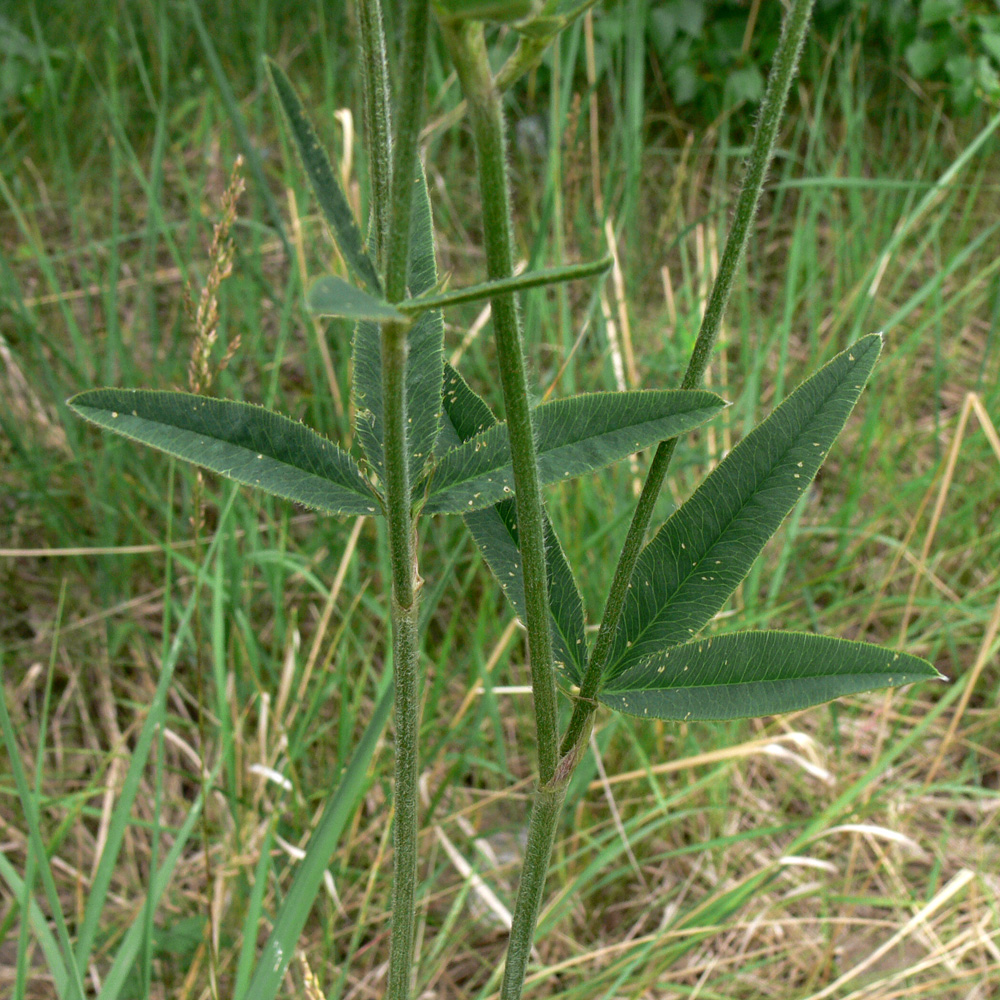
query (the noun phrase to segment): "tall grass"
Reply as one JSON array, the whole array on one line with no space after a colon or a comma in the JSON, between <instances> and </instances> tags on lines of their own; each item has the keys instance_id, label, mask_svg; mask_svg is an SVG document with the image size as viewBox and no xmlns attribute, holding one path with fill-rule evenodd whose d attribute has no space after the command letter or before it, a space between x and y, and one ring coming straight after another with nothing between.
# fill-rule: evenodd
<instances>
[{"instance_id":1,"label":"tall grass","mask_svg":"<svg viewBox=\"0 0 1000 1000\"><path fill-rule=\"evenodd\" d=\"M86 384L183 386L192 336L181 305L185 283L204 280L208 241L238 144L235 115L258 152L269 200L252 178L238 225L235 273L220 290L224 338L242 333L240 352L217 380L218 394L264 402L347 434L349 330L335 322L317 329L301 308L301 288L332 256L263 84L263 53L293 64L330 145L341 149L346 134L334 111L357 106L351 19L279 3L208 15L200 36L184 6L99 3L21 8L0 144L0 585L0 661L10 723L0 785L0 995L38 997L118 989L117 996L202 996L214 977L220 996L246 983L261 931L295 876L295 858L375 709L389 653L378 641L388 554L381 527L325 521L211 482L205 546L192 545L192 477L163 458L98 438L66 415L62 400ZM997 461L986 438L971 431L962 443L950 498L926 564L917 565L934 488L967 390L998 414L995 133L964 158L993 111L955 122L872 58L855 23L807 51L798 115L783 137L764 212L711 369L712 387L735 400L724 425L677 456L658 517L804 374L855 333L884 328L890 350L856 424L727 611L749 625L803 627L906 645L960 681L975 659L998 594ZM901 943L851 983L887 997L905 975L923 997L997 990L997 920L987 907L997 860L995 648L940 772L923 784L962 685L936 703L928 690L751 725L640 728L600 715L594 743L613 780L587 757L568 794L573 820L560 830L542 931L545 965L528 987L573 998L655 994L667 975L706 996L812 996L902 928ZM536 291L525 296L526 338L537 375L556 394L617 385L630 337L641 386L675 385L695 332L741 164L751 108L735 107L707 133L656 102L636 3L629 29L596 84L601 207L591 181L589 106L571 104L569 81L587 78L584 25L511 98L517 117L544 126L546 145L513 149L519 231L545 234L522 252L538 265L595 257L606 214L622 266L623 300ZM466 860L508 909L514 903L504 844L520 833L528 797L497 793L532 770L511 734L530 731L523 643L476 553L449 522L426 523L424 628L443 655L428 667L425 719L453 718L450 729L424 733L428 825L421 851L420 989L485 998L496 992L501 917L445 844ZM301 947L326 997L381 994L387 936L385 808L391 751L374 742ZM634 475L628 465L547 496L592 613L627 525ZM457 127L427 139L443 270L465 268L474 183L469 135ZM806 845L767 894L742 900L741 880L781 856L815 816L830 829L850 818L912 838L919 848L872 831L836 831ZM477 389L495 402L495 360L486 337L471 337L462 364ZM190 616L201 601L207 745L200 740ZM433 117L457 104L456 86L432 59ZM912 917L965 869L974 877L924 923ZM457 351L478 317L474 306L445 335ZM219 94L215 62L232 82L233 104ZM286 992L302 986L306 964L294 963ZM364 205L367 177L352 175L353 195Z\"/></svg>"}]
</instances>

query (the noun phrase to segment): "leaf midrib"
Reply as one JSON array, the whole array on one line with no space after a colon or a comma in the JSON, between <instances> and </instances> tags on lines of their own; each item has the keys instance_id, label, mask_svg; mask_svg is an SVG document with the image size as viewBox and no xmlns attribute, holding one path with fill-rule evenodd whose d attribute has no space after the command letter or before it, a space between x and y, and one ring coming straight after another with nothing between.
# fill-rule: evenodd
<instances>
[{"instance_id":1,"label":"leaf midrib","mask_svg":"<svg viewBox=\"0 0 1000 1000\"><path fill-rule=\"evenodd\" d=\"M711 417L714 411L711 406L707 405L684 410L600 431L596 433L584 434L578 437L561 439L555 446L540 452L539 457L551 457L566 449L571 448L585 441L598 441L613 435L629 432L639 428L644 428L671 420L687 417L707 411ZM595 395L605 395L611 397L619 394L609 392Z\"/></svg>"},{"instance_id":2,"label":"leaf midrib","mask_svg":"<svg viewBox=\"0 0 1000 1000\"><path fill-rule=\"evenodd\" d=\"M273 443L269 440L271 436L266 428L261 428L262 436L268 440L268 447L252 448L228 440L148 417L122 412L127 419L143 421L147 425L156 428L170 428L177 432L211 443L223 445L251 456L261 454L274 464L294 471L326 485L343 491L353 497L363 496L374 504L379 499L366 482L352 456L327 438L310 428L305 428L334 449L333 462L338 465L342 459L349 472L357 474L357 484L367 492L360 494L344 483L327 477L317 472L278 457L273 452ZM124 430L97 423L137 443L171 454L164 449ZM112 414L113 410L84 403L73 407L85 417L84 410L88 409L97 413ZM264 413L274 413L263 407L254 407ZM231 474L218 470L217 474L231 478ZM192 461L179 455L185 461ZM266 487L258 487L270 492Z\"/></svg>"},{"instance_id":3,"label":"leaf midrib","mask_svg":"<svg viewBox=\"0 0 1000 1000\"><path fill-rule=\"evenodd\" d=\"M705 405L612 428L589 433L581 432L575 437L562 439L552 447L539 448L538 459L553 460L561 452L572 449L583 442L598 441L611 436L649 427L668 421L706 412L711 416L717 409L706 403ZM473 483L484 476L499 472L510 466L509 440L503 436L507 426L506 421L499 421L486 428L443 455L442 462L453 452L462 449L468 449L474 453L475 449L470 447L477 439L486 445L491 434L498 439L487 454L494 455L507 440L507 457L501 462L485 467L466 477L449 482L440 489L432 492L431 497L445 496L453 490ZM602 393L597 395L616 396L618 393ZM560 400L550 405L569 402L569 400Z\"/></svg>"},{"instance_id":4,"label":"leaf midrib","mask_svg":"<svg viewBox=\"0 0 1000 1000\"><path fill-rule=\"evenodd\" d=\"M865 671L867 672L831 675L827 673L807 674L801 676L775 679L766 678L756 681L746 681L735 683L701 684L697 685L660 687L608 688L600 693L611 697L643 694L653 692L669 692L673 691L694 692L754 686L754 684L764 683L772 685L787 684L794 684L815 679L832 679L876 677L886 676L887 671Z\"/></svg>"},{"instance_id":5,"label":"leaf midrib","mask_svg":"<svg viewBox=\"0 0 1000 1000\"><path fill-rule=\"evenodd\" d=\"M726 527L713 544L711 548L707 549L701 557L693 562L690 570L682 579L667 602L660 608L649 622L637 635L632 641L632 645L641 640L648 630L658 623L662 616L671 608L677 597L682 591L688 582L695 574L696 567L705 559L709 558L713 550L724 541L728 532L731 528L732 523L739 517L745 507L760 491L760 481L755 486L753 491L734 513L727 523ZM824 399L821 405L817 409L813 418L802 429L796 436L796 438L800 437L805 431L818 417L829 401L846 380L846 378L840 381L828 394ZM620 664L622 660L627 654L630 647L626 646L625 650L610 664L605 669L605 675L613 678L615 676L614 672L614 668ZM784 458L795 445L793 443L783 450L778 460L772 464L771 469L779 465ZM779 404L772 412L767 419L768 419L776 413L782 404ZM669 522L669 520L658 530L663 530ZM676 513L679 513L683 508L683 504L678 509ZM810 478L810 483L815 477L815 473ZM771 473L769 472L767 477L763 481L770 477ZM673 645L681 645L684 643L677 643ZM622 627L621 621L618 629ZM787 511L782 519L787 515ZM701 628L706 627L702 624ZM855 360L855 364L859 363ZM820 465L822 465L822 459Z\"/></svg>"}]
</instances>

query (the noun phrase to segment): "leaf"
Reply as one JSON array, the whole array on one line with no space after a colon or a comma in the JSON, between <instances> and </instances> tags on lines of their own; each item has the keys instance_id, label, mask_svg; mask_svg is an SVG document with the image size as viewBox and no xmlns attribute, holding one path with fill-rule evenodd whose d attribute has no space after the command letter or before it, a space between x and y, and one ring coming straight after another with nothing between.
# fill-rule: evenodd
<instances>
[{"instance_id":1,"label":"leaf","mask_svg":"<svg viewBox=\"0 0 1000 1000\"><path fill-rule=\"evenodd\" d=\"M718 720L766 716L798 710L850 694L886 687L894 687L941 676L927 660L872 644L810 634L779 631L750 631L707 638L662 650L631 666L612 680L598 695L600 701L610 707L636 716L678 720Z\"/></svg>"},{"instance_id":2,"label":"leaf","mask_svg":"<svg viewBox=\"0 0 1000 1000\"><path fill-rule=\"evenodd\" d=\"M310 312L317 315L339 317L357 320L388 321L403 321L406 317L387 302L375 297L334 275L325 275L316 279L310 286L307 293L307 306Z\"/></svg>"},{"instance_id":3,"label":"leaf","mask_svg":"<svg viewBox=\"0 0 1000 1000\"><path fill-rule=\"evenodd\" d=\"M93 423L247 485L258 487L269 493L332 514L378 514L377 497L350 456L328 440L302 424L260 406L176 392L123 389L99 389L82 392L67 402L74 411Z\"/></svg>"},{"instance_id":4,"label":"leaf","mask_svg":"<svg viewBox=\"0 0 1000 1000\"><path fill-rule=\"evenodd\" d=\"M873 334L858 341L797 388L772 414L741 441L667 521L641 553L630 584L620 623L604 675L610 678L653 653L691 639L718 612L811 481L859 397L881 350L881 335Z\"/></svg>"},{"instance_id":5,"label":"leaf","mask_svg":"<svg viewBox=\"0 0 1000 1000\"><path fill-rule=\"evenodd\" d=\"M533 8L532 0L437 0L436 8L439 16L445 21L457 21L474 20L508 22L516 21L531 15Z\"/></svg>"},{"instance_id":6,"label":"leaf","mask_svg":"<svg viewBox=\"0 0 1000 1000\"><path fill-rule=\"evenodd\" d=\"M348 201L333 170L329 159L291 83L281 67L268 58L266 62L273 86L287 120L302 162L321 209L347 265L351 272L369 291L381 296L382 288L376 267L365 249L362 236Z\"/></svg>"},{"instance_id":7,"label":"leaf","mask_svg":"<svg viewBox=\"0 0 1000 1000\"><path fill-rule=\"evenodd\" d=\"M723 408L726 402L714 394L698 390L638 391L583 394L542 404L533 411L540 479L543 484L570 478L601 467L684 432L708 420ZM490 428L442 456L434 472L424 511L451 513L462 512L488 506L512 493L514 487L508 436L505 423Z\"/></svg>"},{"instance_id":8,"label":"leaf","mask_svg":"<svg viewBox=\"0 0 1000 1000\"><path fill-rule=\"evenodd\" d=\"M439 309L423 313L407 330L407 445L410 481L416 483L434 450L440 426L443 373L443 318ZM353 351L354 378L353 384L358 435L370 464L384 480L382 379L380 335L378 324L361 320L355 332ZM412 203L408 268L408 287L410 296L419 296L435 286L437 281L431 208L423 168L418 164Z\"/></svg>"},{"instance_id":9,"label":"leaf","mask_svg":"<svg viewBox=\"0 0 1000 1000\"><path fill-rule=\"evenodd\" d=\"M912 73L919 79L925 79L933 75L943 63L949 51L949 46L945 40L918 38L908 45L904 52L904 57Z\"/></svg>"},{"instance_id":10,"label":"leaf","mask_svg":"<svg viewBox=\"0 0 1000 1000\"><path fill-rule=\"evenodd\" d=\"M612 265L612 257L607 257L598 261L526 272L508 278L491 281L459 289L407 299L397 304L398 311L407 314L416 314L430 309L486 300L502 293L509 293L581 279L605 272Z\"/></svg>"},{"instance_id":11,"label":"leaf","mask_svg":"<svg viewBox=\"0 0 1000 1000\"><path fill-rule=\"evenodd\" d=\"M941 24L952 18L960 15L964 4L964 0L921 0L919 7L919 24L922 28Z\"/></svg>"},{"instance_id":12,"label":"leaf","mask_svg":"<svg viewBox=\"0 0 1000 1000\"><path fill-rule=\"evenodd\" d=\"M375 708L374 713L325 807L320 821L310 837L304 857L297 865L289 891L283 900L245 995L246 1000L273 1000L277 996L289 964L295 955L301 934L343 831L354 814L368 783L367 773L388 720L392 704L392 687L387 685Z\"/></svg>"},{"instance_id":13,"label":"leaf","mask_svg":"<svg viewBox=\"0 0 1000 1000\"><path fill-rule=\"evenodd\" d=\"M554 656L558 666L560 679L578 685L582 679L587 650L582 599L555 530L545 517L546 558ZM514 500L508 499L492 507L466 514L464 520L484 558L518 616L525 620L524 589ZM450 365L446 365L443 400L444 413L440 443L445 446L454 446L495 424L496 420L489 408Z\"/></svg>"},{"instance_id":14,"label":"leaf","mask_svg":"<svg viewBox=\"0 0 1000 1000\"><path fill-rule=\"evenodd\" d=\"M10 897L19 901L18 905L23 913L23 901L27 897L29 926L37 941L48 968L48 973L57 996L65 996L68 982L68 975L59 945L48 923L47 917L31 892L25 897L25 882L4 853L0 853L0 876L7 885Z\"/></svg>"}]
</instances>

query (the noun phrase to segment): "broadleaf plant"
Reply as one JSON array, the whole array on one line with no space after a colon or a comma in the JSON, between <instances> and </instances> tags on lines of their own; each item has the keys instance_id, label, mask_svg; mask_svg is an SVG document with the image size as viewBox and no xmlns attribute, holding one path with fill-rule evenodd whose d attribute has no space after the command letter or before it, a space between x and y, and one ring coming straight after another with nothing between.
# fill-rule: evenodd
<instances>
[{"instance_id":1,"label":"broadleaf plant","mask_svg":"<svg viewBox=\"0 0 1000 1000\"><path fill-rule=\"evenodd\" d=\"M649 653L685 641L697 634L723 606L779 525L807 489L861 393L881 350L881 337L874 333L844 351L800 386L726 456L689 499L676 510L642 552L634 570L621 621L603 673L611 678Z\"/></svg>"},{"instance_id":2,"label":"broadleaf plant","mask_svg":"<svg viewBox=\"0 0 1000 1000\"><path fill-rule=\"evenodd\" d=\"M910 683L927 677L926 660L871 644L812 634L774 630L731 633L671 646L633 661L602 687L599 698L604 705L633 715L685 721L734 719L790 712L855 693Z\"/></svg>"},{"instance_id":3,"label":"broadleaf plant","mask_svg":"<svg viewBox=\"0 0 1000 1000\"><path fill-rule=\"evenodd\" d=\"M560 675L574 684L580 684L586 657L585 623L582 597L555 530L546 516L545 521L546 560L553 649L556 666L565 672ZM517 528L515 501L511 498L488 507L465 514L464 520L490 569L516 613L523 620L525 613L524 584ZM447 364L443 395L444 413L441 440L445 445L454 445L468 440L497 423L496 419L485 402L471 390L459 373Z\"/></svg>"},{"instance_id":4,"label":"broadleaf plant","mask_svg":"<svg viewBox=\"0 0 1000 1000\"><path fill-rule=\"evenodd\" d=\"M579 476L627 457L666 438L692 429L714 416L725 404L721 398L707 391L650 391L588 393L542 404L532 411L540 481L546 484ZM510 441L506 424L495 424L439 457L424 508L428 512L460 513L494 504L514 492Z\"/></svg>"},{"instance_id":5,"label":"broadleaf plant","mask_svg":"<svg viewBox=\"0 0 1000 1000\"><path fill-rule=\"evenodd\" d=\"M459 513L527 632L536 725L538 776L501 992L503 1000L519 998L532 948L550 854L569 780L584 753L598 704L629 714L672 720L736 718L792 711L848 694L939 676L931 664L917 657L864 643L793 632L740 632L699 638L808 486L859 398L882 347L879 334L861 338L805 382L742 440L646 544L652 513L679 435L714 417L726 404L700 386L754 217L813 2L794 0L787 15L756 128L746 177L691 361L679 389L592 393L532 406L515 295L524 289L599 276L608 260L515 274L501 93L535 62L557 33L590 6L590 0L555 0L518 6L438 0L437 23L463 89L476 147L487 280L452 292L438 284L431 201L419 156L430 11L428 0L404 2L396 98L391 100L380 0L358 0L372 215L366 227L355 217L317 132L283 69L269 62L269 75L295 146L349 275L321 275L306 292L310 311L355 320L353 358L356 429L368 470L331 440L284 416L251 404L180 393L127 389L90 389L69 401L75 412L100 426L238 481L329 514L386 517L390 560L395 745L392 924L386 992L390 1000L407 1000L412 982L418 834L417 791L420 688L419 553L415 548L417 520L436 513ZM595 643L587 644L584 608L572 569L544 508L541 485L582 475L652 446L656 448L612 582ZM506 417L502 423L443 357L443 308L489 299ZM272 1000L351 800L347 790L331 805L336 823L310 843L308 873L294 884L295 914L283 910L254 974L241 959L239 995ZM513 22L519 46L497 74L490 69L482 20L499 17ZM567 725L560 727L557 676L573 706ZM368 731L364 760L380 726Z\"/></svg>"},{"instance_id":6,"label":"broadleaf plant","mask_svg":"<svg viewBox=\"0 0 1000 1000\"><path fill-rule=\"evenodd\" d=\"M406 320L405 340L408 359L405 380L409 424L407 437L408 471L412 481L420 475L433 452L440 426L443 367L443 316L439 309L422 312L415 320ZM357 407L357 430L368 460L380 475L385 475L381 335L377 322L360 322L356 330L353 345L354 396ZM437 282L431 210L423 169L418 165L413 186L412 214L410 226L411 239L407 269L407 291L412 298L432 290Z\"/></svg>"},{"instance_id":7,"label":"broadleaf plant","mask_svg":"<svg viewBox=\"0 0 1000 1000\"><path fill-rule=\"evenodd\" d=\"M216 399L189 393L127 389L99 389L86 391L69 400L69 405L80 415L106 429L198 465L233 480L329 514L378 514L378 498L352 458L335 444L304 425L278 413L247 403Z\"/></svg>"}]
</instances>

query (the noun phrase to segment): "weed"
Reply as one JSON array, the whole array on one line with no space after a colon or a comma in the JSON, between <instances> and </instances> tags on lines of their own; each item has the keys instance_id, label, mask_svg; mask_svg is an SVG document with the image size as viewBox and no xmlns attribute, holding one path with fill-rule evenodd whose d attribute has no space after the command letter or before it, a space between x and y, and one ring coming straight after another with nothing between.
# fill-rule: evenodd
<instances>
[{"instance_id":1,"label":"weed","mask_svg":"<svg viewBox=\"0 0 1000 1000\"><path fill-rule=\"evenodd\" d=\"M488 281L456 292L441 288L436 269L430 201L416 149L421 123L428 24L427 4L409 3L397 103L389 109L380 13L374 1L362 6L367 136L375 199L368 241L290 83L276 66L270 67L274 86L310 180L353 280L323 277L308 290L313 312L357 322L353 351L358 436L364 463L319 433L266 408L191 394L112 389L89 390L70 401L75 411L102 427L325 514L385 517L392 573L391 622L396 744L394 890L388 995L400 999L410 993L414 939L421 576L415 539L423 519L434 513L460 513L528 632L535 711L538 777L502 995L514 999L522 990L558 815L589 739L597 704L640 716L670 720L742 718L787 711L855 692L937 676L930 663L908 654L799 632L756 631L697 638L745 576L761 549L805 492L864 388L882 347L879 335L862 336L806 381L736 446L647 544L645 535L679 435L705 423L725 407L722 398L699 388L753 220L811 5L798 0L779 46L733 227L681 389L592 393L531 406L514 295L533 286L586 279L607 268L607 261L515 274L499 76L490 72L479 16L494 15L497 5L438 4L439 19L464 89L477 143ZM541 501L541 485L579 476L655 445L656 451L610 590L596 641L588 644L578 586ZM255 969L241 956L237 995L273 996L289 963L331 847L347 820L390 701L386 693L329 803ZM501 423L442 356L443 310L461 302L491 302L506 420ZM570 18L536 14L514 26L523 42L513 63L521 72ZM145 753L157 728L171 671L165 670L143 734ZM559 732L556 689L561 682L574 703L569 727ZM72 964L66 972L69 994L83 994ZM764 876L724 903L736 907ZM77 959L89 954L93 932L76 947ZM64 926L56 946L70 954ZM29 794L21 773L17 790Z\"/></svg>"}]
</instances>

